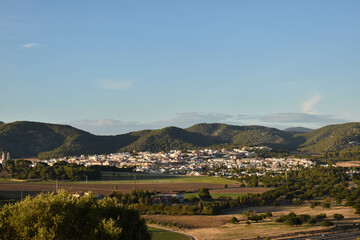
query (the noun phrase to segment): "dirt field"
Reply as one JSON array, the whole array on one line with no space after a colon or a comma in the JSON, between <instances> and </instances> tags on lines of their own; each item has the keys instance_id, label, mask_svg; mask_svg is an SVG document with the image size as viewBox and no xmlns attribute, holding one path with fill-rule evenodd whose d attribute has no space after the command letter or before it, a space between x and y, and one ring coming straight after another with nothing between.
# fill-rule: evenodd
<instances>
[{"instance_id":1,"label":"dirt field","mask_svg":"<svg viewBox=\"0 0 360 240\"><path fill-rule=\"evenodd\" d=\"M108 195L114 190L116 185L116 190L120 192L127 193L135 189L164 192L181 191L190 191L188 192L196 191L202 187L206 187L210 189L219 189L224 187L224 184L202 183L158 183L154 184L150 183L128 184L110 184L103 183L99 184L89 183L62 182L58 181L58 189L62 188L67 190L71 192L77 192L90 191L101 194ZM0 197L6 197L9 192L15 192L10 195L12 196L17 193L19 195L22 190L24 195L27 192L51 192L56 190L56 183L54 182L0 182ZM237 188L228 188L234 191L238 191ZM250 189L249 192L253 192L256 190ZM246 190L239 188L242 192Z\"/></svg>"},{"instance_id":2,"label":"dirt field","mask_svg":"<svg viewBox=\"0 0 360 240\"><path fill-rule=\"evenodd\" d=\"M343 161L345 162L340 162L336 163L336 166L345 167L359 167L360 165L360 161Z\"/></svg>"},{"instance_id":3,"label":"dirt field","mask_svg":"<svg viewBox=\"0 0 360 240\"><path fill-rule=\"evenodd\" d=\"M150 220L164 224L186 227L185 231L188 233L198 237L199 239L210 240L220 239L225 240L255 238L258 236L277 236L281 234L289 234L297 232L304 232L325 229L318 224L314 226L307 225L303 226L293 227L278 223L275 222L275 219L290 212L294 212L297 214L308 214L312 216L324 213L328 216L326 217L337 225L352 225L352 223L359 223L360 219L360 215L354 214L355 210L350 207L345 207L331 203L331 209L325 209L319 206L312 209L309 203L299 207L290 206L268 207L239 208L228 211L221 215L213 216L174 216L148 215L144 216L146 220ZM245 224L242 214L243 210L252 210L258 213L263 213L269 211L273 213L273 217L270 218L258 223ZM241 222L237 224L230 224L226 222L233 216L237 217ZM333 219L333 213L339 213L344 215L345 219L343 220L337 220Z\"/></svg>"}]
</instances>

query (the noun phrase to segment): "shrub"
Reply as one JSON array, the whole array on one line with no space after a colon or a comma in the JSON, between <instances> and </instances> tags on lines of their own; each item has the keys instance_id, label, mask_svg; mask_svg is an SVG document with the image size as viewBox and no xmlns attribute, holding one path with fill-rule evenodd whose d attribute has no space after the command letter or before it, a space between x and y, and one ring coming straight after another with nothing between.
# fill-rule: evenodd
<instances>
[{"instance_id":1,"label":"shrub","mask_svg":"<svg viewBox=\"0 0 360 240\"><path fill-rule=\"evenodd\" d=\"M272 217L274 215L270 212L266 212L264 213L267 218Z\"/></svg>"},{"instance_id":2,"label":"shrub","mask_svg":"<svg viewBox=\"0 0 360 240\"><path fill-rule=\"evenodd\" d=\"M322 206L324 208L330 208L330 203L323 203Z\"/></svg>"},{"instance_id":3,"label":"shrub","mask_svg":"<svg viewBox=\"0 0 360 240\"><path fill-rule=\"evenodd\" d=\"M308 221L309 224L315 224L317 221L316 217L311 217Z\"/></svg>"},{"instance_id":4,"label":"shrub","mask_svg":"<svg viewBox=\"0 0 360 240\"><path fill-rule=\"evenodd\" d=\"M257 222L262 220L264 218L260 215L253 215L249 217L249 220Z\"/></svg>"},{"instance_id":5,"label":"shrub","mask_svg":"<svg viewBox=\"0 0 360 240\"><path fill-rule=\"evenodd\" d=\"M301 206L303 202L302 200L296 198L295 197L292 201L295 206Z\"/></svg>"},{"instance_id":6,"label":"shrub","mask_svg":"<svg viewBox=\"0 0 360 240\"><path fill-rule=\"evenodd\" d=\"M232 216L228 222L235 224L236 223L240 221L234 216L233 217Z\"/></svg>"},{"instance_id":7,"label":"shrub","mask_svg":"<svg viewBox=\"0 0 360 240\"><path fill-rule=\"evenodd\" d=\"M322 220L326 218L327 217L326 214L320 214L315 216L316 220Z\"/></svg>"},{"instance_id":8,"label":"shrub","mask_svg":"<svg viewBox=\"0 0 360 240\"><path fill-rule=\"evenodd\" d=\"M329 220L325 219L321 222L321 226L327 227L325 226L331 226L335 224L333 223Z\"/></svg>"},{"instance_id":9,"label":"shrub","mask_svg":"<svg viewBox=\"0 0 360 240\"><path fill-rule=\"evenodd\" d=\"M297 225L301 225L302 223L301 219L298 217L289 217L285 220L285 224L292 226Z\"/></svg>"},{"instance_id":10,"label":"shrub","mask_svg":"<svg viewBox=\"0 0 360 240\"><path fill-rule=\"evenodd\" d=\"M312 208L316 208L315 207L320 205L320 202L316 201L314 202L312 202L310 207Z\"/></svg>"},{"instance_id":11,"label":"shrub","mask_svg":"<svg viewBox=\"0 0 360 240\"><path fill-rule=\"evenodd\" d=\"M301 214L303 215L298 215L298 216L303 223L306 222L308 222L311 218L311 216L307 214Z\"/></svg>"},{"instance_id":12,"label":"shrub","mask_svg":"<svg viewBox=\"0 0 360 240\"><path fill-rule=\"evenodd\" d=\"M344 219L344 216L342 214L338 214L336 213L332 216L336 219L339 220Z\"/></svg>"}]
</instances>

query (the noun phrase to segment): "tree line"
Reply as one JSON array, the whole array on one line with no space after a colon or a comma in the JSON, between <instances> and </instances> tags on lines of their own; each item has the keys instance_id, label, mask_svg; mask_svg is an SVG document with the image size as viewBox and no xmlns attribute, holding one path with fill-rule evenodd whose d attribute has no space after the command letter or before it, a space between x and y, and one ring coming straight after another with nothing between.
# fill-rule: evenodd
<instances>
[{"instance_id":1,"label":"tree line","mask_svg":"<svg viewBox=\"0 0 360 240\"><path fill-rule=\"evenodd\" d=\"M126 172L132 172L134 168L119 168L112 166L93 166L87 167L83 165L79 165L74 163L68 163L64 161L59 161L55 163L51 166L46 163L42 162L37 162L35 166L32 166L32 162L27 160L6 160L4 165L1 170L1 177L4 178L29 179L54 180L56 179L61 180L67 180L76 181L88 179L91 180L97 180L101 179L101 171Z\"/></svg>"}]
</instances>

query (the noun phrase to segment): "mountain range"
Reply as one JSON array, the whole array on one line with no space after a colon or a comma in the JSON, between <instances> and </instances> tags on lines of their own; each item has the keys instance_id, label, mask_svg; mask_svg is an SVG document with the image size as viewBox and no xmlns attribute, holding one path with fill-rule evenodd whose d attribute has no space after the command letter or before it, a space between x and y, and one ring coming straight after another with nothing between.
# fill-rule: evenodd
<instances>
[{"instance_id":1,"label":"mountain range","mask_svg":"<svg viewBox=\"0 0 360 240\"><path fill-rule=\"evenodd\" d=\"M110 136L100 136L66 125L21 121L9 123L0 123L0 152L10 152L12 158L34 157L45 158L59 157L76 155L101 154L125 151L146 151L157 152L161 151L207 148L238 148L244 146L253 146L264 145L279 149L312 152L338 151L352 146L350 142L360 143L360 123L356 122L326 126L315 130L299 128L283 130L261 126L240 126L216 123L203 123L194 125L188 128L168 127L157 130L145 130Z\"/></svg>"}]
</instances>

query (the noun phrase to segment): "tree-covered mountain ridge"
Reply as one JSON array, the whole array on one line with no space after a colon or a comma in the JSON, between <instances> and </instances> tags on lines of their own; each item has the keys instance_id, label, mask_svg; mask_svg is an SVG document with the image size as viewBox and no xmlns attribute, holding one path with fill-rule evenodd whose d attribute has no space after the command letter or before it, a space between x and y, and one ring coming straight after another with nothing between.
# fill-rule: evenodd
<instances>
[{"instance_id":1,"label":"tree-covered mountain ridge","mask_svg":"<svg viewBox=\"0 0 360 240\"><path fill-rule=\"evenodd\" d=\"M176 127L168 127L156 130L145 130L110 136L100 136L66 125L24 121L0 124L0 152L10 152L12 158L32 157L49 158L87 154L103 154L124 151L146 151L157 152L161 151L208 148L239 148L245 146L255 146L264 145L280 149L319 152L338 151L357 146L360 141L360 123L356 122L326 126L306 133L301 133L290 131L283 131L278 129L261 126L240 126L217 123L200 123L184 129Z\"/></svg>"}]
</instances>

